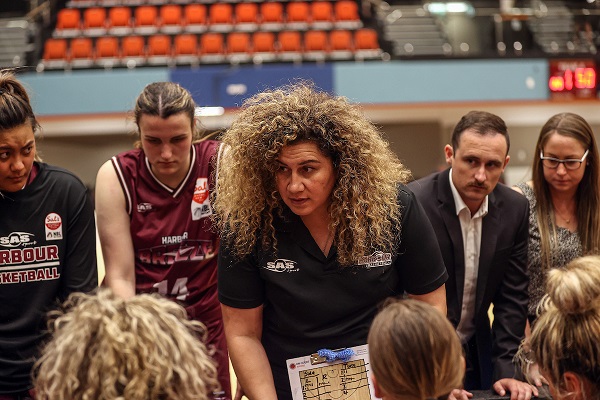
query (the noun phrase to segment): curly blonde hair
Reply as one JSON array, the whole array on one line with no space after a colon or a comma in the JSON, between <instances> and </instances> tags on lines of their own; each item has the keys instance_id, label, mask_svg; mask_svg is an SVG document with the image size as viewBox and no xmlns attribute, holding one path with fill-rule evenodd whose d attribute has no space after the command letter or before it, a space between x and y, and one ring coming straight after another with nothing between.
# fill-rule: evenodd
<instances>
[{"instance_id":1,"label":"curly blonde hair","mask_svg":"<svg viewBox=\"0 0 600 400\"><path fill-rule=\"evenodd\" d=\"M427 303L412 299L402 300L393 299L388 301L386 305L374 319L369 332L368 339L371 367L379 387L387 394L395 398L410 400L445 397L454 389L462 387L465 369L462 357L462 347L454 328L444 315Z\"/></svg>"},{"instance_id":2,"label":"curly blonde hair","mask_svg":"<svg viewBox=\"0 0 600 400\"><path fill-rule=\"evenodd\" d=\"M138 400L161 399L185 399L208 400L212 391L218 388L216 368L203 342L207 331L200 322L189 320L183 307L157 295L143 294L124 300L114 295L111 290L102 288L95 294L73 293L63 305L62 310L51 312L48 326L53 336L43 349L41 358L34 365L34 383L37 399L101 400L116 399Z\"/></svg>"},{"instance_id":3,"label":"curly blonde hair","mask_svg":"<svg viewBox=\"0 0 600 400\"><path fill-rule=\"evenodd\" d=\"M399 240L401 211L397 200L398 184L410 180L410 171L400 162L378 130L362 113L356 105L351 105L347 99L319 91L310 83L302 82L258 94L245 101L240 114L221 138L228 147L219 166L216 196L214 200L215 220L223 239L229 242L235 255L241 258L248 255L258 246L265 250L277 247L273 222L276 214L282 215L284 205L276 187L275 178L278 156L283 147L303 141L314 141L325 156L331 157L337 177L331 196L329 211L331 217L330 230L334 232L338 262L342 265L352 265L357 258L372 251L375 247L394 248Z\"/></svg>"},{"instance_id":4,"label":"curly blonde hair","mask_svg":"<svg viewBox=\"0 0 600 400\"><path fill-rule=\"evenodd\" d=\"M600 352L598 345L600 338L600 256L586 256L572 260L564 269L560 268L548 270L547 293L542 306L543 312L534 325L529 345L534 358L528 362L537 362L541 370L545 372L561 399L568 396L563 377L566 372L572 372L590 383L587 399L600 399Z\"/></svg>"}]
</instances>

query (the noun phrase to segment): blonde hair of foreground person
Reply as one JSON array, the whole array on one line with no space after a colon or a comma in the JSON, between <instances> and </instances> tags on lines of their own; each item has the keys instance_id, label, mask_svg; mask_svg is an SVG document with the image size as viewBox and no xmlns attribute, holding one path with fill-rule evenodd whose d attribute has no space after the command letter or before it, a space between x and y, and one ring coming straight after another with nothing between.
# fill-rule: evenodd
<instances>
[{"instance_id":1,"label":"blonde hair of foreground person","mask_svg":"<svg viewBox=\"0 0 600 400\"><path fill-rule=\"evenodd\" d=\"M95 294L72 294L63 306L64 310L51 313L48 325L53 337L45 347L34 369L34 382L37 400L55 399L84 400L117 399L138 400L171 399L184 400L188 399L207 400L212 392L218 387L216 368L203 342L207 331L200 322L189 320L184 309L180 305L156 295L143 294L124 300L114 295L110 289L101 289Z\"/></svg>"},{"instance_id":2,"label":"blonde hair of foreground person","mask_svg":"<svg viewBox=\"0 0 600 400\"><path fill-rule=\"evenodd\" d=\"M430 398L447 397L455 389L462 387L465 369L464 360L462 356L462 347L453 327L446 317L429 304L415 300L390 300L374 319L369 332L368 341L371 367L373 372L373 381L376 395L384 399L411 400L422 400Z\"/></svg>"},{"instance_id":3,"label":"blonde hair of foreground person","mask_svg":"<svg viewBox=\"0 0 600 400\"><path fill-rule=\"evenodd\" d=\"M550 384L550 393L555 400L569 398L575 400L584 400L600 399L600 256L587 256L573 260L563 269L553 269L548 272L547 287L547 294L542 304L543 311L534 326L530 340L531 352L535 360L526 360L526 362L537 362L542 373Z\"/></svg>"}]
</instances>

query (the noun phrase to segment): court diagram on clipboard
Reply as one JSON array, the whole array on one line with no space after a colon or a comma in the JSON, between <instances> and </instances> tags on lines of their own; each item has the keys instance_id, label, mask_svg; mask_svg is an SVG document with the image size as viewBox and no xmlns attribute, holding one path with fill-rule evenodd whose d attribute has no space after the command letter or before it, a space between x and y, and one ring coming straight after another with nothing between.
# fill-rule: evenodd
<instances>
[{"instance_id":1,"label":"court diagram on clipboard","mask_svg":"<svg viewBox=\"0 0 600 400\"><path fill-rule=\"evenodd\" d=\"M292 392L293 400L379 400L374 394L370 378L371 374L369 367L369 357L367 345L351 347L355 355L351 357L349 361L337 361L329 363L314 354L287 360L288 371Z\"/></svg>"}]
</instances>

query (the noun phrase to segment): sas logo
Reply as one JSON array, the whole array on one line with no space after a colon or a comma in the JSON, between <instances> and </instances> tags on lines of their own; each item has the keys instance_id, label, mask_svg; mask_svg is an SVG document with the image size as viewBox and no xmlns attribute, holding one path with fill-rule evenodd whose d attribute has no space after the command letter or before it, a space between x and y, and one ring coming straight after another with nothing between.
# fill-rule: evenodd
<instances>
[{"instance_id":1,"label":"sas logo","mask_svg":"<svg viewBox=\"0 0 600 400\"><path fill-rule=\"evenodd\" d=\"M36 243L33 240L34 235L30 233L22 232L11 232L8 236L0 237L0 245L4 247L18 247L22 245L32 245Z\"/></svg>"},{"instance_id":2,"label":"sas logo","mask_svg":"<svg viewBox=\"0 0 600 400\"><path fill-rule=\"evenodd\" d=\"M138 204L137 205L137 212L140 213L144 213L152 210L153 208L152 204L150 203L140 203Z\"/></svg>"},{"instance_id":3,"label":"sas logo","mask_svg":"<svg viewBox=\"0 0 600 400\"><path fill-rule=\"evenodd\" d=\"M272 262L268 262L264 268L271 271L280 273L281 272L285 272L289 273L298 271L299 269L296 262L291 260L282 259L278 259Z\"/></svg>"}]
</instances>

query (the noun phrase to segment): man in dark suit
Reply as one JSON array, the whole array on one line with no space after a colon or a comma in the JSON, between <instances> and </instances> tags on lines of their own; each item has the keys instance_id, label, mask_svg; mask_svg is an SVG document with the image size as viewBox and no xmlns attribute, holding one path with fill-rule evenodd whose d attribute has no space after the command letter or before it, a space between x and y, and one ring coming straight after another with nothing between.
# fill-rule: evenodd
<instances>
[{"instance_id":1,"label":"man in dark suit","mask_svg":"<svg viewBox=\"0 0 600 400\"><path fill-rule=\"evenodd\" d=\"M448 317L455 326L464 347L467 367L465 390L493 389L502 396L509 390L512 399L529 399L533 393L537 396L537 389L514 378L517 374L512 360L524 335L528 297L527 291L528 279L526 275L529 207L526 198L498 181L509 161L508 151L510 144L506 126L503 120L497 116L486 112L472 111L461 118L452 135L452 145L445 145L446 160L451 168L408 184L425 209L436 233L449 276L446 286ZM487 311L493 303L494 322L491 328Z\"/></svg>"}]
</instances>

